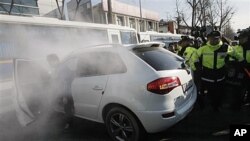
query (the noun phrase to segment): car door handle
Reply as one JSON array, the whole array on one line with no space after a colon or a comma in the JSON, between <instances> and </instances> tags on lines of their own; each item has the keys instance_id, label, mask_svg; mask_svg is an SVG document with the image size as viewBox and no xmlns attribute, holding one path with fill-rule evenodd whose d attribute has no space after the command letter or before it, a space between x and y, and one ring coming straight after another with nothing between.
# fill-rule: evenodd
<instances>
[{"instance_id":1,"label":"car door handle","mask_svg":"<svg viewBox=\"0 0 250 141\"><path fill-rule=\"evenodd\" d=\"M99 86L96 86L92 89L95 90L103 90L103 88Z\"/></svg>"}]
</instances>

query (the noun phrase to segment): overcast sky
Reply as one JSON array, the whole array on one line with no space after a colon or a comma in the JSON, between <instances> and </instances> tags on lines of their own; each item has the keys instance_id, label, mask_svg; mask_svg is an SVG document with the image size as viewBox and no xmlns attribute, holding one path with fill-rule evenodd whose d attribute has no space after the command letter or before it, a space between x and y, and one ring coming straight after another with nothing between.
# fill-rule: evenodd
<instances>
[{"instance_id":1,"label":"overcast sky","mask_svg":"<svg viewBox=\"0 0 250 141\"><path fill-rule=\"evenodd\" d=\"M246 28L250 26L250 0L228 0L229 3L235 8L236 12L231 22L232 27L236 30L238 29L242 29ZM152 10L159 13L161 19L170 19L176 16L176 6L175 1L177 0L141 0L142 6L143 8L147 9ZM139 6L139 0L116 0L119 1L124 2L130 4ZM46 3L46 5L55 5L55 0L39 0L38 2L42 3ZM97 4L95 3L99 3L103 0L91 0L93 5ZM183 2L187 0L181 0Z\"/></svg>"},{"instance_id":2,"label":"overcast sky","mask_svg":"<svg viewBox=\"0 0 250 141\"><path fill-rule=\"evenodd\" d=\"M236 12L232 20L232 22L231 24L234 29L242 29L246 28L250 26L250 0L228 0L229 4L233 6L235 8ZM141 0L142 6L144 8L152 10L158 12L161 18L166 19L177 16L175 14L176 8L175 1L177 0ZM127 3L139 5L139 0L117 0L120 1L127 2Z\"/></svg>"}]
</instances>

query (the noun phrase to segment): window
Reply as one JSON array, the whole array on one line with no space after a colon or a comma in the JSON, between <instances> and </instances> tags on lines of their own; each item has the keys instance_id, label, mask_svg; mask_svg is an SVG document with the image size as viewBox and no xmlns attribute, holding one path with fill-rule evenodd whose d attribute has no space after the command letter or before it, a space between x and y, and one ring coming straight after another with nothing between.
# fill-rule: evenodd
<instances>
[{"instance_id":1,"label":"window","mask_svg":"<svg viewBox=\"0 0 250 141\"><path fill-rule=\"evenodd\" d=\"M130 27L136 29L135 20L136 19L130 18L129 19L129 23Z\"/></svg>"},{"instance_id":2,"label":"window","mask_svg":"<svg viewBox=\"0 0 250 141\"><path fill-rule=\"evenodd\" d=\"M148 21L148 29L149 31L153 30L153 23L150 21Z\"/></svg>"},{"instance_id":3,"label":"window","mask_svg":"<svg viewBox=\"0 0 250 141\"><path fill-rule=\"evenodd\" d=\"M121 16L117 16L117 24L122 26L126 25L124 23L124 18Z\"/></svg>"},{"instance_id":4,"label":"window","mask_svg":"<svg viewBox=\"0 0 250 141\"><path fill-rule=\"evenodd\" d=\"M37 5L37 0L17 0L19 1L14 1L15 6L14 4L11 11L11 14L15 14L32 15L39 15L39 9ZM0 3L1 7L0 5L0 14L1 12L5 13L8 13L10 9L11 1L12 0L1 0Z\"/></svg>"},{"instance_id":5,"label":"window","mask_svg":"<svg viewBox=\"0 0 250 141\"><path fill-rule=\"evenodd\" d=\"M89 53L81 54L78 60L77 67L77 76L79 77L90 76L105 75L122 73L126 72L126 68L125 65L122 60L117 54L109 52L91 52Z\"/></svg>"},{"instance_id":6,"label":"window","mask_svg":"<svg viewBox=\"0 0 250 141\"><path fill-rule=\"evenodd\" d=\"M111 35L112 41L112 43L116 44L117 43L118 45L119 41L118 35L113 34Z\"/></svg>"},{"instance_id":7,"label":"window","mask_svg":"<svg viewBox=\"0 0 250 141\"><path fill-rule=\"evenodd\" d=\"M138 49L134 50L134 53L148 64L156 70L158 71L162 70L166 70L179 69L184 67L183 65L184 60L182 58L172 54L167 51L163 48L140 48L142 49Z\"/></svg>"},{"instance_id":8,"label":"window","mask_svg":"<svg viewBox=\"0 0 250 141\"><path fill-rule=\"evenodd\" d=\"M125 31L121 31L120 34L121 32L121 36L122 44L137 44L136 32L135 34L135 32Z\"/></svg>"}]
</instances>

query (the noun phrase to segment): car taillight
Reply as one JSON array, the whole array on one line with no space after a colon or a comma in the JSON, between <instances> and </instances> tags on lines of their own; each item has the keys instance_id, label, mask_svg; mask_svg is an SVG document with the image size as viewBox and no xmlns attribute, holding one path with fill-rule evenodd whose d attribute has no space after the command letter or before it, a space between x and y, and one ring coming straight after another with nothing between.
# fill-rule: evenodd
<instances>
[{"instance_id":1,"label":"car taillight","mask_svg":"<svg viewBox=\"0 0 250 141\"><path fill-rule=\"evenodd\" d=\"M147 90L154 93L158 94L162 94L163 95L168 93L176 87L181 85L180 81L178 77L163 77L165 78L160 78L153 81L147 84Z\"/></svg>"}]
</instances>

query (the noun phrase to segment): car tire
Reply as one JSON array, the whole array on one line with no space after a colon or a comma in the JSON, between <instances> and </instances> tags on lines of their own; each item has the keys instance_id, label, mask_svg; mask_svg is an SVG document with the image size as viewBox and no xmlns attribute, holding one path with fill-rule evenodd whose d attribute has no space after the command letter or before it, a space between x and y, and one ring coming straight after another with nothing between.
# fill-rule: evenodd
<instances>
[{"instance_id":1,"label":"car tire","mask_svg":"<svg viewBox=\"0 0 250 141\"><path fill-rule=\"evenodd\" d=\"M126 109L121 107L113 107L115 108L111 108L107 113L105 119L105 124L109 134L114 141L138 141L143 139L145 134L146 133L144 129L141 125L140 123L132 113Z\"/></svg>"}]
</instances>

